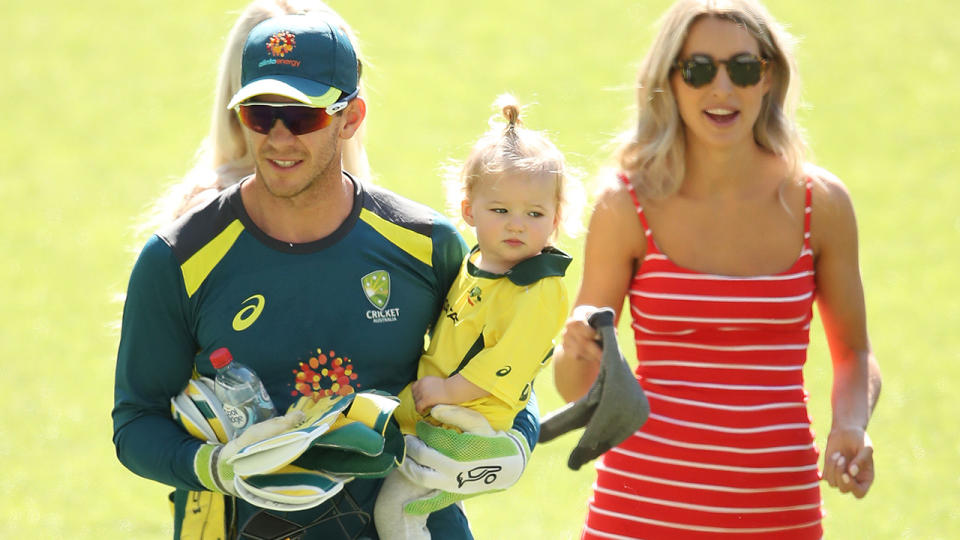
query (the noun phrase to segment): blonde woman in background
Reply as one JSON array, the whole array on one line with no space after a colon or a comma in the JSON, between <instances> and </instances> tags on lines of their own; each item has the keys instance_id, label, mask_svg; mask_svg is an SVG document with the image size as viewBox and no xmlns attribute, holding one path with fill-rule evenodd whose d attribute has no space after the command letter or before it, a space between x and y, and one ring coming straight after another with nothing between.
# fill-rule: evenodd
<instances>
[{"instance_id":1,"label":"blonde woman in background","mask_svg":"<svg viewBox=\"0 0 960 540\"><path fill-rule=\"evenodd\" d=\"M842 492L864 497L874 481L872 446L866 428L880 391L880 374L868 340L857 244L857 228L849 193L837 177L805 161L805 144L793 117L799 89L791 37L760 3L750 0L679 0L668 11L637 76L638 116L616 152L619 170L597 200L586 240L582 284L554 361L557 389L568 402L583 397L596 377L602 356L586 317L599 306L619 310L629 298L639 364L636 374L650 402L650 418L640 430L600 459L583 535L586 539L729 538L819 539L823 536L818 456L807 410L802 370L806 360L813 301L817 301L833 364L833 421L826 445L822 479Z\"/></svg>"},{"instance_id":2,"label":"blonde woman in background","mask_svg":"<svg viewBox=\"0 0 960 540\"><path fill-rule=\"evenodd\" d=\"M320 12L335 18L349 37L359 58L361 74L359 96L364 97L362 70L365 63L356 34L341 16L323 2L316 0L256 0L249 4L238 17L228 35L219 64L209 131L197 151L194 165L157 203L143 228L148 233L180 216L190 209L213 198L219 191L233 185L254 172L253 157L242 135L242 130L235 112L227 108L230 99L240 88L241 51L249 31L265 19L287 14ZM366 124L362 124L357 135L345 142L343 152L343 168L361 181L371 181L371 171L363 141Z\"/></svg>"}]
</instances>

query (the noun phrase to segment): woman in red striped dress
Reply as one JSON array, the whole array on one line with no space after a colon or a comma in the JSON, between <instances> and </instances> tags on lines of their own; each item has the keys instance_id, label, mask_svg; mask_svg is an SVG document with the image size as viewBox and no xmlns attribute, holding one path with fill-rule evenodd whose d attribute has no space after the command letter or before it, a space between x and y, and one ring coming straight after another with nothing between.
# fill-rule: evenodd
<instances>
[{"instance_id":1,"label":"woman in red striped dress","mask_svg":"<svg viewBox=\"0 0 960 540\"><path fill-rule=\"evenodd\" d=\"M598 197L586 241L583 278L576 305L555 355L555 380L561 395L570 402L584 395L596 377L601 355L585 317L598 305L619 309L629 299L639 363L636 373L650 401L650 419L638 432L600 458L583 539L734 538L818 539L822 537L820 481L861 498L869 489L874 477L871 442L865 430L880 389L880 375L868 341L853 208L844 185L832 174L804 162L804 143L794 120L797 78L790 37L762 6L751 0L679 0L664 16L660 32L638 72L638 121L621 143L617 155L620 172ZM833 363L833 421L821 473L807 409L803 377L814 298L823 323Z\"/></svg>"}]
</instances>

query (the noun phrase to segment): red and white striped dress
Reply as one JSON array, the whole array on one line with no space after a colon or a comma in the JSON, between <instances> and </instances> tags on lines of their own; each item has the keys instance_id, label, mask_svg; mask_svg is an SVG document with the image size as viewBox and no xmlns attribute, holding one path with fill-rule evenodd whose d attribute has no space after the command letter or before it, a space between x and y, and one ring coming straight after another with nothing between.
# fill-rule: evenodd
<instances>
[{"instance_id":1,"label":"red and white striped dress","mask_svg":"<svg viewBox=\"0 0 960 540\"><path fill-rule=\"evenodd\" d=\"M584 539L652 539L735 538L818 539L822 537L818 457L807 409L802 370L806 358L815 285L810 236L811 183L807 180L803 249L791 268L774 275L736 277L699 273L676 265L658 249L633 189L629 187L646 235L646 256L632 280L629 293L639 363L636 374L649 399L651 412L648 423L619 446L609 451L597 463L598 474L583 534Z\"/></svg>"}]
</instances>

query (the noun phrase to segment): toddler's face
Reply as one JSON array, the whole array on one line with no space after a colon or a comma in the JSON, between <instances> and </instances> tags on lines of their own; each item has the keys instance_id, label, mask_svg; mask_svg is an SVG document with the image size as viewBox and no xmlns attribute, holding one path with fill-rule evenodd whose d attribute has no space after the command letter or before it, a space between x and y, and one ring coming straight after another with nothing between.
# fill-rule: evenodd
<instances>
[{"instance_id":1,"label":"toddler's face","mask_svg":"<svg viewBox=\"0 0 960 540\"><path fill-rule=\"evenodd\" d=\"M540 253L547 244L555 231L558 223L557 208L557 177L552 174L503 173L481 179L475 184L472 195L462 203L463 219L475 228L481 254L478 266L484 270L496 273L504 273L518 263Z\"/></svg>"}]
</instances>

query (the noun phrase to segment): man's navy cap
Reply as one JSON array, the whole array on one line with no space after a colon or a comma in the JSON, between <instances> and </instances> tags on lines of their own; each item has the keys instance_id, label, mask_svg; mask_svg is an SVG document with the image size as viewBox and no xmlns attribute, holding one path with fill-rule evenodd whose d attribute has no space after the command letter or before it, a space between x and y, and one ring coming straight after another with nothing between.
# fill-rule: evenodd
<instances>
[{"instance_id":1,"label":"man's navy cap","mask_svg":"<svg viewBox=\"0 0 960 540\"><path fill-rule=\"evenodd\" d=\"M346 33L332 20L319 13L280 16L268 19L255 26L248 35L242 54L241 87L230 101L228 108L232 109L242 102L257 95L274 94L287 97L314 107L327 107L341 99L355 95L358 85L358 63L355 51Z\"/></svg>"}]
</instances>

